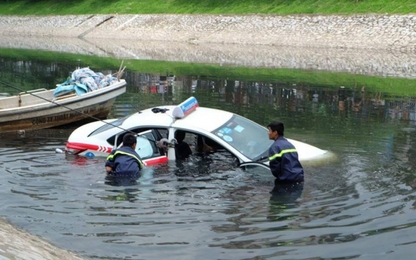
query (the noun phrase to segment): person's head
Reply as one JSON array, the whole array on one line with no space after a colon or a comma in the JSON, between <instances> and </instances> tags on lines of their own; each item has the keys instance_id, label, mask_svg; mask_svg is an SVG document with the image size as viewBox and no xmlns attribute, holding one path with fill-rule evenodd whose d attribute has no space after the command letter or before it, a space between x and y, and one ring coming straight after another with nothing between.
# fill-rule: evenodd
<instances>
[{"instance_id":1,"label":"person's head","mask_svg":"<svg viewBox=\"0 0 416 260\"><path fill-rule=\"evenodd\" d=\"M280 136L284 136L284 125L282 122L274 121L275 122L271 122L267 127L269 131L268 133L269 137L269 139L274 140L275 140Z\"/></svg>"},{"instance_id":2,"label":"person's head","mask_svg":"<svg viewBox=\"0 0 416 260\"><path fill-rule=\"evenodd\" d=\"M131 133L128 133L124 135L123 140L123 145L126 146L133 147L133 149L136 144L137 140L136 141L136 137L135 135Z\"/></svg>"},{"instance_id":3,"label":"person's head","mask_svg":"<svg viewBox=\"0 0 416 260\"><path fill-rule=\"evenodd\" d=\"M185 132L180 130L177 130L175 133L175 138L179 143L183 141L185 137Z\"/></svg>"}]
</instances>

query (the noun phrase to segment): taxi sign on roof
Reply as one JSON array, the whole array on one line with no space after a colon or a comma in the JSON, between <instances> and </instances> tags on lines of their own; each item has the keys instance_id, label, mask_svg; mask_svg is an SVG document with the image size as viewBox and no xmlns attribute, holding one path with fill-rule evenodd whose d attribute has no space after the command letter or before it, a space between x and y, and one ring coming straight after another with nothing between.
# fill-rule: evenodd
<instances>
[{"instance_id":1,"label":"taxi sign on roof","mask_svg":"<svg viewBox=\"0 0 416 260\"><path fill-rule=\"evenodd\" d=\"M172 115L176 118L183 118L185 117L193 111L199 106L198 102L195 97L191 97L186 100L178 105L173 109Z\"/></svg>"}]
</instances>

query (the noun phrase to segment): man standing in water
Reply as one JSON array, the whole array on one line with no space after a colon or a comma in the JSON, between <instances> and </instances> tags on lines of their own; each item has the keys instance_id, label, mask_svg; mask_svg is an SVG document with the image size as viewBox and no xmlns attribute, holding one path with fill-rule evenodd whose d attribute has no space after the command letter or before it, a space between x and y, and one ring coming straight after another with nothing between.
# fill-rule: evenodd
<instances>
[{"instance_id":1,"label":"man standing in water","mask_svg":"<svg viewBox=\"0 0 416 260\"><path fill-rule=\"evenodd\" d=\"M137 141L135 135L130 133L126 133L123 138L123 146L118 149L112 151L108 157L105 166L108 175L115 177L121 177L140 178L140 172L143 166L139 155L135 151Z\"/></svg>"},{"instance_id":2,"label":"man standing in water","mask_svg":"<svg viewBox=\"0 0 416 260\"><path fill-rule=\"evenodd\" d=\"M284 127L283 123L275 121L276 122L272 122L267 126L269 131L268 133L269 139L275 141L269 149L269 156L271 173L276 177L276 182L283 183L299 183L304 181L304 173L303 168L298 158L298 154L295 147L284 137Z\"/></svg>"}]
</instances>

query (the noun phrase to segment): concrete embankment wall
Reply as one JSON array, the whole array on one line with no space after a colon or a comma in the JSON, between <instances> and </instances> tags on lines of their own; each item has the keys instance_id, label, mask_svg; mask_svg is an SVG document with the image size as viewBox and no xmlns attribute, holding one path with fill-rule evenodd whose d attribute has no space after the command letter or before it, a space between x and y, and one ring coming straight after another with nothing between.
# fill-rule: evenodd
<instances>
[{"instance_id":1,"label":"concrete embankment wall","mask_svg":"<svg viewBox=\"0 0 416 260\"><path fill-rule=\"evenodd\" d=\"M416 15L366 15L344 16L329 15L275 16L251 15L240 16L234 15L70 15L45 17L33 16L0 16L0 48L17 48L43 50L112 57L123 59L142 59L215 64L252 67L308 69L382 76L388 76L412 78L416 77Z\"/></svg>"},{"instance_id":2,"label":"concrete embankment wall","mask_svg":"<svg viewBox=\"0 0 416 260\"><path fill-rule=\"evenodd\" d=\"M0 259L44 260L80 260L83 259L70 252L57 248L45 241L37 237L24 232L14 227L2 219L0 219Z\"/></svg>"},{"instance_id":3,"label":"concrete embankment wall","mask_svg":"<svg viewBox=\"0 0 416 260\"><path fill-rule=\"evenodd\" d=\"M5 36L78 37L88 39L94 38L109 39L123 39L127 40L184 42L197 44L202 43L216 43L311 47L334 47L376 49L407 48L413 48L416 42L416 15L358 15L350 16L328 15L302 15L298 16L234 15L86 15L70 16L50 16L46 17L26 16L0 16L0 35Z\"/></svg>"}]
</instances>

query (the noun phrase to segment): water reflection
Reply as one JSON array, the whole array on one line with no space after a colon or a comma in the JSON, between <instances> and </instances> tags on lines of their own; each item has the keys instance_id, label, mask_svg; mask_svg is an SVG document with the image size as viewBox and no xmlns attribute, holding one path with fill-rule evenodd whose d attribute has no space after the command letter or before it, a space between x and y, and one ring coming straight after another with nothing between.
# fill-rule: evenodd
<instances>
[{"instance_id":1,"label":"water reflection","mask_svg":"<svg viewBox=\"0 0 416 260\"><path fill-rule=\"evenodd\" d=\"M386 119L386 118L416 121L416 97L394 95L371 90L374 86L359 85L346 82L350 86L309 84L295 81L288 82L270 79L269 81L258 81L254 80L219 78L215 76L191 75L174 75L168 72L151 74L132 71L128 71L123 75L128 84L128 91L118 101L112 115L119 117L126 115L132 111L141 108L163 104L176 104L184 100L191 95L197 96L202 104L212 107L222 107L249 117L253 115L252 110L265 114L267 113L265 107L285 112L308 112L321 115L332 114L340 117ZM73 69L80 66L79 62L64 63L33 61L24 61L17 59L1 58L0 73L1 79L23 90L39 88L50 88L56 84L65 80ZM16 94L17 90L0 85L0 92ZM102 69L103 73L111 73L110 69ZM265 123L265 117L262 123Z\"/></svg>"},{"instance_id":2,"label":"water reflection","mask_svg":"<svg viewBox=\"0 0 416 260\"><path fill-rule=\"evenodd\" d=\"M278 206L280 205L281 207L290 208L295 207L295 204L302 194L304 186L304 183L287 184L281 183L275 180L273 189L270 191L271 195L270 202L271 200L271 204Z\"/></svg>"},{"instance_id":3,"label":"water reflection","mask_svg":"<svg viewBox=\"0 0 416 260\"><path fill-rule=\"evenodd\" d=\"M138 178L122 177L110 176L106 176L105 179L105 184L113 186L124 186L122 187L129 186L134 186L138 185Z\"/></svg>"},{"instance_id":4,"label":"water reflection","mask_svg":"<svg viewBox=\"0 0 416 260\"><path fill-rule=\"evenodd\" d=\"M241 114L246 114L252 109L266 113L262 106L266 105L270 106L275 110L279 109L288 113L293 112L307 112L324 115L329 114L350 118L397 119L416 121L416 114L415 97L400 97L389 94L368 90L368 86L354 86L350 88L343 86L321 86L284 82L261 82L241 80L214 79L198 76L168 76L144 75L142 81L133 81L134 91L144 97L148 94L153 94L160 97L160 104L176 104L190 95L198 96L204 92L204 96L199 97L200 101L211 106L221 106ZM147 102L141 98L142 107L155 105L154 100ZM130 83L130 78L138 78L133 74L129 73L125 76ZM208 92L210 97L205 96Z\"/></svg>"},{"instance_id":5,"label":"water reflection","mask_svg":"<svg viewBox=\"0 0 416 260\"><path fill-rule=\"evenodd\" d=\"M103 200L116 201L122 201L135 202L138 198L137 199L139 189L135 188L126 188L122 190L106 190L109 192L114 193L114 195L109 195L105 198L103 198ZM110 182L112 184L109 185L118 186L132 186L131 182L130 182L126 185L120 185L120 183L115 184L117 185L112 185L114 184ZM110 183L109 182L105 182L108 183Z\"/></svg>"}]
</instances>

